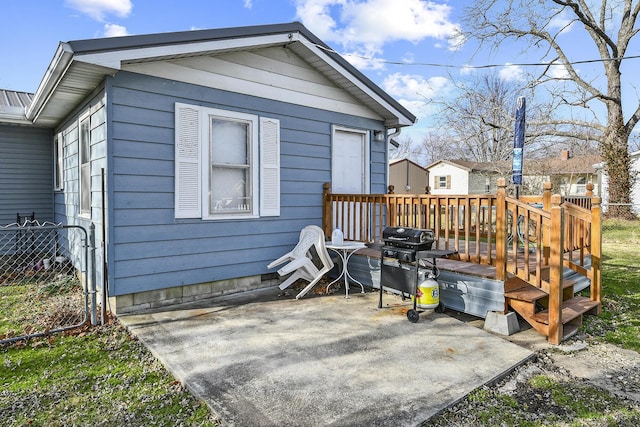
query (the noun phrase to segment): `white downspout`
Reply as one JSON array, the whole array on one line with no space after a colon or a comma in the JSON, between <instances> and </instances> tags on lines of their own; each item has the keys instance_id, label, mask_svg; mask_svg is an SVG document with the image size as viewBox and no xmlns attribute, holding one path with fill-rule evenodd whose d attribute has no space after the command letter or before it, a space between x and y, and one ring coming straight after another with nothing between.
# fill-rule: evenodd
<instances>
[{"instance_id":1,"label":"white downspout","mask_svg":"<svg viewBox=\"0 0 640 427\"><path fill-rule=\"evenodd\" d=\"M390 168L389 150L388 146L391 139L396 137L400 135L402 127L397 127L393 133L387 134L385 129L386 138L385 142L386 152L387 161L386 162L386 168L385 189L385 193L388 192L390 172L389 166Z\"/></svg>"}]
</instances>

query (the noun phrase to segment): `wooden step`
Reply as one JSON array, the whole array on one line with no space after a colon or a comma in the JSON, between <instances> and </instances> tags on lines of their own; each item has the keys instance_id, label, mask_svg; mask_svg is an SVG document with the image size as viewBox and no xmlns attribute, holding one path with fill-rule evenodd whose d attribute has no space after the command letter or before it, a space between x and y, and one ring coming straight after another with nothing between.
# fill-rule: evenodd
<instances>
[{"instance_id":1,"label":"wooden step","mask_svg":"<svg viewBox=\"0 0 640 427\"><path fill-rule=\"evenodd\" d=\"M513 280L509 280L512 284L509 288L505 282L505 291L504 295L507 299L523 301L533 303L543 299L548 296L548 293L544 290L531 285L520 279L521 285L517 288ZM572 289L575 282L571 280L565 280L563 283L563 300L567 300L573 297Z\"/></svg>"},{"instance_id":2,"label":"wooden step","mask_svg":"<svg viewBox=\"0 0 640 427\"><path fill-rule=\"evenodd\" d=\"M563 302L562 313L562 323L566 324L588 312L600 306L600 302L596 301L592 301L588 298L579 296L567 300ZM549 324L549 313L547 308L533 315L531 319L539 323L547 325Z\"/></svg>"},{"instance_id":3,"label":"wooden step","mask_svg":"<svg viewBox=\"0 0 640 427\"><path fill-rule=\"evenodd\" d=\"M526 302L530 303L534 303L540 299L548 297L547 293L536 287L531 285L527 285L507 292L506 291L504 295L506 299L517 300Z\"/></svg>"}]
</instances>

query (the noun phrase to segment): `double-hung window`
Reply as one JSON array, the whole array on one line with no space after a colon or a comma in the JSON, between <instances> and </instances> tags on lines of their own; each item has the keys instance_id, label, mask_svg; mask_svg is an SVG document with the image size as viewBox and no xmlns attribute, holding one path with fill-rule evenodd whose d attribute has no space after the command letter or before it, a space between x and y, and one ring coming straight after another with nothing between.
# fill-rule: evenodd
<instances>
[{"instance_id":1,"label":"double-hung window","mask_svg":"<svg viewBox=\"0 0 640 427\"><path fill-rule=\"evenodd\" d=\"M86 216L90 216L91 212L91 189L90 148L91 129L90 128L90 116L88 114L80 118L78 135L79 141L79 154L80 176L80 184L79 188L80 194L80 215Z\"/></svg>"},{"instance_id":2,"label":"double-hung window","mask_svg":"<svg viewBox=\"0 0 640 427\"><path fill-rule=\"evenodd\" d=\"M64 184L63 180L64 164L64 133L59 133L55 135L53 144L54 156L54 162L53 166L54 172L54 190L59 191L63 190Z\"/></svg>"},{"instance_id":3,"label":"double-hung window","mask_svg":"<svg viewBox=\"0 0 640 427\"><path fill-rule=\"evenodd\" d=\"M210 131L208 147L209 161L208 185L209 189L208 201L209 205L207 215L212 216L220 214L251 214L255 205L253 180L254 172L252 163L255 141L254 131L258 125L253 117L236 117L209 115L208 119Z\"/></svg>"},{"instance_id":4,"label":"double-hung window","mask_svg":"<svg viewBox=\"0 0 640 427\"><path fill-rule=\"evenodd\" d=\"M434 179L434 185L436 189L450 189L451 187L451 177L452 176L449 175L445 176L435 176Z\"/></svg>"},{"instance_id":5,"label":"double-hung window","mask_svg":"<svg viewBox=\"0 0 640 427\"><path fill-rule=\"evenodd\" d=\"M279 121L250 114L176 103L176 161L175 214L176 218L226 219L237 219L279 215Z\"/></svg>"}]
</instances>

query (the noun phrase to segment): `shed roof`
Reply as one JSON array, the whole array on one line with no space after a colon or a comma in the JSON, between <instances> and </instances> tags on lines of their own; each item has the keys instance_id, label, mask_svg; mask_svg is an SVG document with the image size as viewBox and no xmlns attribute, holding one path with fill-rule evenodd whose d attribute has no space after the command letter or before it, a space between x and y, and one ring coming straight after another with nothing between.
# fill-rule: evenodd
<instances>
[{"instance_id":1,"label":"shed roof","mask_svg":"<svg viewBox=\"0 0 640 427\"><path fill-rule=\"evenodd\" d=\"M5 122L20 123L26 123L25 114L25 110L28 105L30 105L34 95L30 93L14 91L10 90L0 89L0 120Z\"/></svg>"},{"instance_id":2,"label":"shed roof","mask_svg":"<svg viewBox=\"0 0 640 427\"><path fill-rule=\"evenodd\" d=\"M26 118L36 124L54 126L68 114L74 106L87 96L104 80L105 76L115 74L123 65L127 64L256 49L272 46L285 46L301 57L340 88L346 91L384 118L386 126L390 128L408 126L416 122L416 117L347 61L298 22L291 23L190 31L95 39L79 40L60 43L31 103L26 112Z\"/></svg>"},{"instance_id":3,"label":"shed roof","mask_svg":"<svg viewBox=\"0 0 640 427\"><path fill-rule=\"evenodd\" d=\"M429 170L439 164L448 164L469 172L496 173L498 174L506 171L510 171L511 165L509 165L505 162L477 162L461 160L438 160L426 166L425 169Z\"/></svg>"},{"instance_id":4,"label":"shed roof","mask_svg":"<svg viewBox=\"0 0 640 427\"><path fill-rule=\"evenodd\" d=\"M400 159L396 159L390 160L389 164L390 166L393 165L398 164L402 162L406 162L418 168L423 169L426 171L426 169L419 164L409 159L405 158L398 158Z\"/></svg>"}]
</instances>

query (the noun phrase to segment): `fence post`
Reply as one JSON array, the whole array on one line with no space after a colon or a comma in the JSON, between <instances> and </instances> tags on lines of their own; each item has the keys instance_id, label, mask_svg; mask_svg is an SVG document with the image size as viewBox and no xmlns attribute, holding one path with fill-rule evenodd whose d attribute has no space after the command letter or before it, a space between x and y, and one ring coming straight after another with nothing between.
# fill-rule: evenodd
<instances>
[{"instance_id":1,"label":"fence post","mask_svg":"<svg viewBox=\"0 0 640 427\"><path fill-rule=\"evenodd\" d=\"M330 238L333 230L332 217L331 189L331 184L326 181L323 185L323 200L322 223L322 228L324 232L326 238Z\"/></svg>"},{"instance_id":2,"label":"fence post","mask_svg":"<svg viewBox=\"0 0 640 427\"><path fill-rule=\"evenodd\" d=\"M89 253L87 265L87 274L89 282L89 287L91 295L91 325L93 326L97 325L97 308L96 283L95 240L95 225L92 221L89 228L89 248L88 246Z\"/></svg>"},{"instance_id":3,"label":"fence post","mask_svg":"<svg viewBox=\"0 0 640 427\"><path fill-rule=\"evenodd\" d=\"M550 259L549 296L549 322L548 339L551 344L560 344L563 336L562 310L563 300L563 287L564 233L564 209L562 206L562 196L557 194L551 197L551 236Z\"/></svg>"},{"instance_id":4,"label":"fence post","mask_svg":"<svg viewBox=\"0 0 640 427\"><path fill-rule=\"evenodd\" d=\"M506 180L500 177L497 181L498 190L496 196L496 279L498 280L507 281L507 248L508 246L506 229L507 225L506 202Z\"/></svg>"},{"instance_id":5,"label":"fence post","mask_svg":"<svg viewBox=\"0 0 640 427\"><path fill-rule=\"evenodd\" d=\"M591 276L590 299L593 301L601 302L601 294L602 278L601 274L602 246L602 223L601 202L601 198L597 196L591 197L591 213L592 217L591 224ZM601 306L599 305L597 309L597 314L599 315L601 311Z\"/></svg>"}]
</instances>

